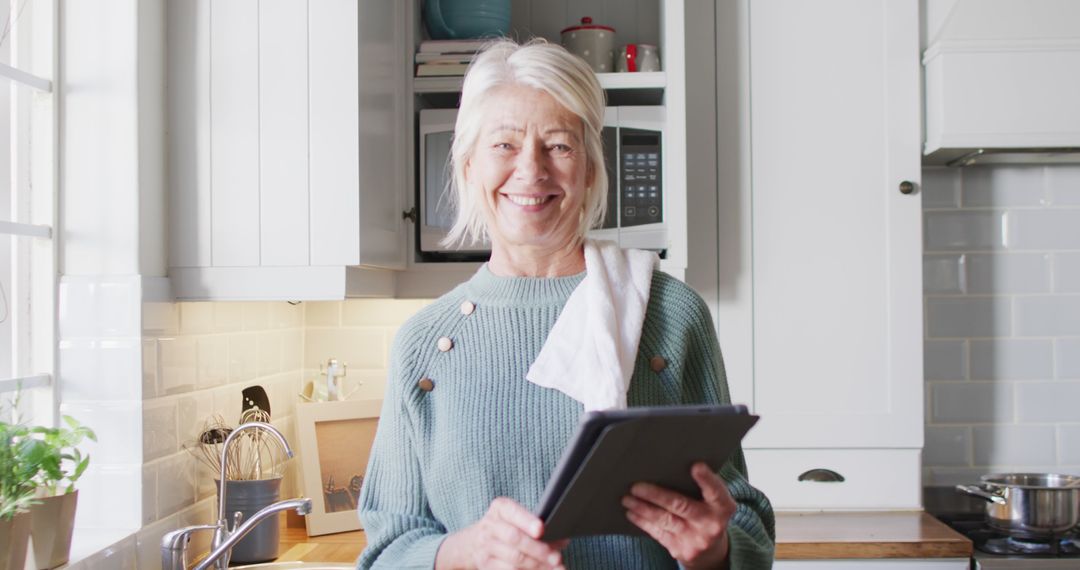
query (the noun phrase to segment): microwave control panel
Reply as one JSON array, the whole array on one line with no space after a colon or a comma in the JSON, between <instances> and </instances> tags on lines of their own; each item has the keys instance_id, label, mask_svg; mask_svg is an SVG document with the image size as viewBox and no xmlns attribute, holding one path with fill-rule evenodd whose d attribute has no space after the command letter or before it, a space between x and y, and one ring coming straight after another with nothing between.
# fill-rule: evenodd
<instances>
[{"instance_id":1,"label":"microwave control panel","mask_svg":"<svg viewBox=\"0 0 1080 570\"><path fill-rule=\"evenodd\" d=\"M625 227L662 222L663 185L661 151L661 136L660 132L626 128L619 129L620 226Z\"/></svg>"}]
</instances>

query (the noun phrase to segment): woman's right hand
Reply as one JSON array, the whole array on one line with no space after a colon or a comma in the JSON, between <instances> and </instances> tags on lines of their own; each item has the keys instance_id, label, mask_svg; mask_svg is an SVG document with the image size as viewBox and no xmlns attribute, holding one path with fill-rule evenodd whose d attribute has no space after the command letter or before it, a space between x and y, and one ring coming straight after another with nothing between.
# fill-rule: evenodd
<instances>
[{"instance_id":1,"label":"woman's right hand","mask_svg":"<svg viewBox=\"0 0 1080 570\"><path fill-rule=\"evenodd\" d=\"M448 536L439 549L436 556L436 569L474 568L482 570L495 569L563 570L561 551L567 544L569 539L548 543L539 540L543 530L542 521L512 499L501 497L493 500L484 516L474 524Z\"/></svg>"}]
</instances>

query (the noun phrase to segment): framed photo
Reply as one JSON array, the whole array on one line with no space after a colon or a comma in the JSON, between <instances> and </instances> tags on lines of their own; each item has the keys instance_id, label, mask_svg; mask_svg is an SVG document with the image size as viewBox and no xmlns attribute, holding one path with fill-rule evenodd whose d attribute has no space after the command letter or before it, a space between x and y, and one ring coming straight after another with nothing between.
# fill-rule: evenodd
<instances>
[{"instance_id":1,"label":"framed photo","mask_svg":"<svg viewBox=\"0 0 1080 570\"><path fill-rule=\"evenodd\" d=\"M348 400L332 402L296 403L296 414L299 456L303 493L312 499L312 512L305 516L307 535L312 536L362 529L357 513L357 503L376 431L382 400Z\"/></svg>"}]
</instances>

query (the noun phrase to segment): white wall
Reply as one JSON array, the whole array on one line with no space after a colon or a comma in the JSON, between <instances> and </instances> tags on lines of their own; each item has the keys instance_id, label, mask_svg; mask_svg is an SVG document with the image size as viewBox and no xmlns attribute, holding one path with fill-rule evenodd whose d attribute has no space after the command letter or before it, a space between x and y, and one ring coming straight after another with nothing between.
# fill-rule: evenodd
<instances>
[{"instance_id":1,"label":"white wall","mask_svg":"<svg viewBox=\"0 0 1080 570\"><path fill-rule=\"evenodd\" d=\"M924 456L925 483L932 486L977 481L979 475L996 471L1062 472L1080 474L1080 288L1080 166L977 166L962 169L926 168L923 173L926 416L927 423Z\"/></svg>"}]
</instances>

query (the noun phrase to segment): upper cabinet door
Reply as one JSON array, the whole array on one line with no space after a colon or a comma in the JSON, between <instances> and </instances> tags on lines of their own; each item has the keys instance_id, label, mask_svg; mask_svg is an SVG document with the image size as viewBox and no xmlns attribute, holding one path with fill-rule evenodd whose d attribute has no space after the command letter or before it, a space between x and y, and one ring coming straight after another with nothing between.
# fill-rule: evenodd
<instances>
[{"instance_id":1,"label":"upper cabinet door","mask_svg":"<svg viewBox=\"0 0 1080 570\"><path fill-rule=\"evenodd\" d=\"M918 0L757 0L749 4L752 192L754 408L763 418L748 440L749 447L922 447L922 346L920 201ZM914 183L914 192L902 193L903 181Z\"/></svg>"}]
</instances>

